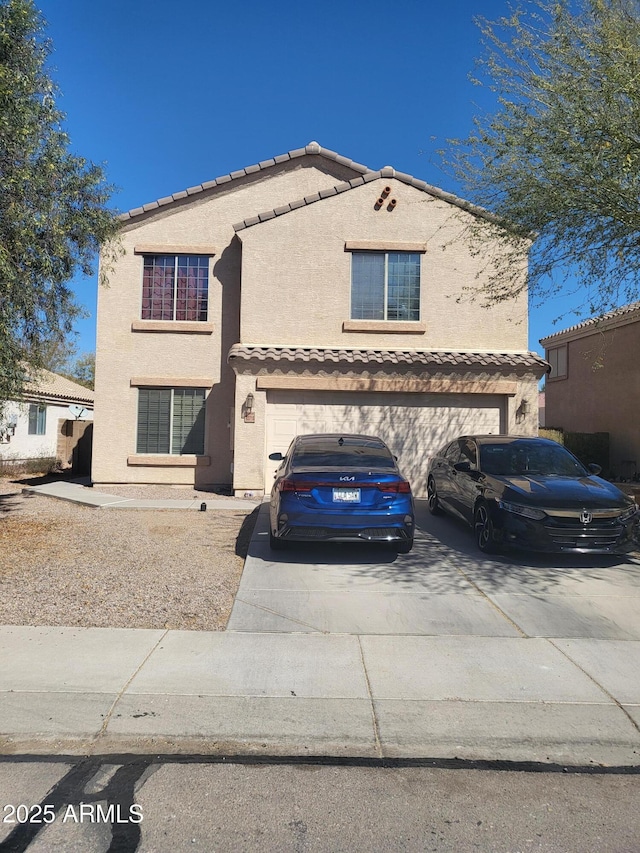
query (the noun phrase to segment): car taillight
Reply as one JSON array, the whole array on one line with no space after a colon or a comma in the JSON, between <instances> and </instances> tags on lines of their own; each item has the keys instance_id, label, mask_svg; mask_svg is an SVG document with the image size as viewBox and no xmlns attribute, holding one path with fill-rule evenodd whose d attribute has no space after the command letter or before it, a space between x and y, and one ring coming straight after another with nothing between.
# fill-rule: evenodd
<instances>
[{"instance_id":1,"label":"car taillight","mask_svg":"<svg viewBox=\"0 0 640 853\"><path fill-rule=\"evenodd\" d=\"M288 479L282 479L278 485L278 490L282 492L285 491L292 492L311 491L315 484L308 482L301 482Z\"/></svg>"},{"instance_id":2,"label":"car taillight","mask_svg":"<svg viewBox=\"0 0 640 853\"><path fill-rule=\"evenodd\" d=\"M407 494L411 492L410 483L407 481L399 481L401 482L379 483L378 488L383 492L389 492L394 493Z\"/></svg>"}]
</instances>

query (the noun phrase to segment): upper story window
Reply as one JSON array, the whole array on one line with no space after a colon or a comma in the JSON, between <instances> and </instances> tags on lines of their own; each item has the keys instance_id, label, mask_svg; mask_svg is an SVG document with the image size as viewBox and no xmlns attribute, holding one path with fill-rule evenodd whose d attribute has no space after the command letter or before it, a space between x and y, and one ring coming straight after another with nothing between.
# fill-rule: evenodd
<instances>
[{"instance_id":1,"label":"upper story window","mask_svg":"<svg viewBox=\"0 0 640 853\"><path fill-rule=\"evenodd\" d=\"M352 255L351 319L361 320L416 321L420 320L420 252L360 252L354 251Z\"/></svg>"},{"instance_id":2,"label":"upper story window","mask_svg":"<svg viewBox=\"0 0 640 853\"><path fill-rule=\"evenodd\" d=\"M567 344L547 350L546 359L549 363L551 368L549 379L558 379L567 377Z\"/></svg>"},{"instance_id":3,"label":"upper story window","mask_svg":"<svg viewBox=\"0 0 640 853\"><path fill-rule=\"evenodd\" d=\"M144 260L142 304L142 320L208 321L208 283L209 257L200 255L145 255Z\"/></svg>"}]
</instances>

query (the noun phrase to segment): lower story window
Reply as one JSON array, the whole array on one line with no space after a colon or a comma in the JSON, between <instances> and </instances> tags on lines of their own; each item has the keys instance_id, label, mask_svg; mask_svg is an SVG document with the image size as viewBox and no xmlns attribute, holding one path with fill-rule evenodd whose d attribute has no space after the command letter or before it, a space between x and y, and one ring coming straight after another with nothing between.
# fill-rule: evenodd
<instances>
[{"instance_id":1,"label":"lower story window","mask_svg":"<svg viewBox=\"0 0 640 853\"><path fill-rule=\"evenodd\" d=\"M138 404L137 452L141 454L173 454L180 455L189 454L204 455L205 389L193 388L139 388Z\"/></svg>"},{"instance_id":2,"label":"lower story window","mask_svg":"<svg viewBox=\"0 0 640 853\"><path fill-rule=\"evenodd\" d=\"M35 404L30 404L29 409L29 417L28 434L33 435L46 435L46 406Z\"/></svg>"}]
</instances>

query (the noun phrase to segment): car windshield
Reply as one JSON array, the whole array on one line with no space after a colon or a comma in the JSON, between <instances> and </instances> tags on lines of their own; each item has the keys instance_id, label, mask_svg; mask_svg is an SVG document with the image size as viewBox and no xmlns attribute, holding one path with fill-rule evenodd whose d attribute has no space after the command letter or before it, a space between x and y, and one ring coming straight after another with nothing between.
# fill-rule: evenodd
<instances>
[{"instance_id":1,"label":"car windshield","mask_svg":"<svg viewBox=\"0 0 640 853\"><path fill-rule=\"evenodd\" d=\"M379 443L353 443L345 439L341 445L337 440L329 442L324 441L303 443L294 451L292 462L293 467L303 467L326 468L330 467L351 468L395 468L395 461L387 447Z\"/></svg>"},{"instance_id":2,"label":"car windshield","mask_svg":"<svg viewBox=\"0 0 640 853\"><path fill-rule=\"evenodd\" d=\"M560 476L577 478L587 476L588 472L581 463L560 445L522 441L481 445L480 450L481 470L485 473L500 476L533 475Z\"/></svg>"}]
</instances>

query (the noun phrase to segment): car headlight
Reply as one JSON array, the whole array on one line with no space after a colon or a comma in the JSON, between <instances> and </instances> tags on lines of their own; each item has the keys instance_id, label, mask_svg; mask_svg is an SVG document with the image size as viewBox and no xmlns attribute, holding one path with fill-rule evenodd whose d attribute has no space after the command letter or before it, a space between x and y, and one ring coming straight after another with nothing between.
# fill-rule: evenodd
<instances>
[{"instance_id":1,"label":"car headlight","mask_svg":"<svg viewBox=\"0 0 640 853\"><path fill-rule=\"evenodd\" d=\"M498 504L500 509L529 518L537 520L540 520L544 518L546 514L543 510L525 506L505 501L499 501Z\"/></svg>"},{"instance_id":2,"label":"car headlight","mask_svg":"<svg viewBox=\"0 0 640 853\"><path fill-rule=\"evenodd\" d=\"M628 521L631 518L637 513L639 509L638 505L635 503L631 505L619 515L619 521L624 522Z\"/></svg>"}]
</instances>

